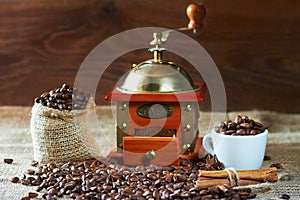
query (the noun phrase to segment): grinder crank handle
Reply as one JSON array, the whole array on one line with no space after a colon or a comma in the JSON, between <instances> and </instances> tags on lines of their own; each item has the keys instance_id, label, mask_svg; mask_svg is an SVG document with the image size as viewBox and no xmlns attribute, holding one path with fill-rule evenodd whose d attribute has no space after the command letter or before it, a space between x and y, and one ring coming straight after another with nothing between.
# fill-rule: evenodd
<instances>
[{"instance_id":1,"label":"grinder crank handle","mask_svg":"<svg viewBox=\"0 0 300 200\"><path fill-rule=\"evenodd\" d=\"M200 4L197 4L193 3L189 5L186 10L186 13L190 21L189 22L187 27L189 30L191 29L195 31L196 31L200 30L203 26L203 20L206 14L206 10L204 6Z\"/></svg>"},{"instance_id":2,"label":"grinder crank handle","mask_svg":"<svg viewBox=\"0 0 300 200\"><path fill-rule=\"evenodd\" d=\"M190 3L186 10L186 13L190 21L189 22L187 26L182 28L174 29L167 30L160 33L154 33L154 39L149 43L152 45L158 45L156 48L159 48L159 44L160 46L161 44L166 42L169 36L169 34L175 31L180 31L193 30L194 34L195 33L200 30L203 26L203 22L202 22L206 13L205 7L204 6L200 4L196 4L192 3L191 5Z\"/></svg>"}]
</instances>

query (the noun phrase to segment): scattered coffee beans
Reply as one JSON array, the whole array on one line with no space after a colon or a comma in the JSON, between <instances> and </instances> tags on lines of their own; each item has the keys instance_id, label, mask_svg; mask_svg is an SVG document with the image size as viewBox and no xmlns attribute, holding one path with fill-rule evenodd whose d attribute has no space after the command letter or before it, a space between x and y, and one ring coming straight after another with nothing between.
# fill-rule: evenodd
<instances>
[{"instance_id":1,"label":"scattered coffee beans","mask_svg":"<svg viewBox=\"0 0 300 200\"><path fill-rule=\"evenodd\" d=\"M227 185L223 185L207 188L198 188L195 184L198 178L199 163L183 159L181 161L181 166L146 166L128 167L118 164L118 158L113 161L107 159L106 165L98 160L91 160L80 162L71 162L59 164L50 163L39 166L33 175L24 175L22 181L27 181L31 186L35 182L39 183L35 191L44 193L42 196L43 199L53 199L61 197L67 197L75 199L220 199L224 198L231 199L246 199L255 198L250 189L240 190L236 191L231 187ZM36 194L30 194L27 196L31 197ZM204 162L208 159L203 159Z\"/></svg>"},{"instance_id":2,"label":"scattered coffee beans","mask_svg":"<svg viewBox=\"0 0 300 200\"><path fill-rule=\"evenodd\" d=\"M215 131L218 133L226 135L239 136L247 136L256 135L261 133L265 131L266 127L265 127L260 123L248 118L248 116L240 117L242 116L237 116L234 121L228 120L222 121L219 125L215 127Z\"/></svg>"},{"instance_id":3,"label":"scattered coffee beans","mask_svg":"<svg viewBox=\"0 0 300 200\"><path fill-rule=\"evenodd\" d=\"M4 158L4 163L10 164L13 163L13 159L9 158Z\"/></svg>"},{"instance_id":4,"label":"scattered coffee beans","mask_svg":"<svg viewBox=\"0 0 300 200\"><path fill-rule=\"evenodd\" d=\"M276 167L278 169L282 169L283 168L281 164L279 163L273 163L269 166L272 167Z\"/></svg>"},{"instance_id":5,"label":"scattered coffee beans","mask_svg":"<svg viewBox=\"0 0 300 200\"><path fill-rule=\"evenodd\" d=\"M71 88L68 84L63 84L61 88L57 88L52 90L48 92L43 93L40 97L35 98L35 102L51 108L62 110L80 110L85 109L85 108L90 96L85 93L79 89L75 88Z\"/></svg>"}]
</instances>

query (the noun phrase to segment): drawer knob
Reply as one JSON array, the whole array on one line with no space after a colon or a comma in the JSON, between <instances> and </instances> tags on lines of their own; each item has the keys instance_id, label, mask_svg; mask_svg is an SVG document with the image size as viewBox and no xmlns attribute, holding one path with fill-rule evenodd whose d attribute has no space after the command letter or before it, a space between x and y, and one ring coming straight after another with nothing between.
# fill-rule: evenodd
<instances>
[{"instance_id":1,"label":"drawer knob","mask_svg":"<svg viewBox=\"0 0 300 200\"><path fill-rule=\"evenodd\" d=\"M151 150L146 153L146 157L148 160L152 160L155 159L156 155L155 151L153 150Z\"/></svg>"}]
</instances>

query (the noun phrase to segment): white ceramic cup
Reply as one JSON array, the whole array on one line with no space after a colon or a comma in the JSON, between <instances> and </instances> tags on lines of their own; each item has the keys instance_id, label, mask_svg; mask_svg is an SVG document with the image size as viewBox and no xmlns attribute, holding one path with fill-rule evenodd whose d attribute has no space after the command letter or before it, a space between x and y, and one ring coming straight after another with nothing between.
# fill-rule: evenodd
<instances>
[{"instance_id":1,"label":"white ceramic cup","mask_svg":"<svg viewBox=\"0 0 300 200\"><path fill-rule=\"evenodd\" d=\"M245 170L260 169L262 165L266 147L268 131L267 129L262 133L251 136L237 136L225 135L217 133L213 130L208 134L204 136L203 141L203 146L206 151L212 155L216 155L219 161L223 163L226 168L232 167L238 170Z\"/></svg>"}]
</instances>

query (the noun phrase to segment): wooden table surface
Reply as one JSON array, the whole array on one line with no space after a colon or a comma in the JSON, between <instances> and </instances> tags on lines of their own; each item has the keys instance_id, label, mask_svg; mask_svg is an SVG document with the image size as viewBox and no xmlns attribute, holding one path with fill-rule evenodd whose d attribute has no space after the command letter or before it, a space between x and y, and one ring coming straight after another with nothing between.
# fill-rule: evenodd
<instances>
[{"instance_id":1,"label":"wooden table surface","mask_svg":"<svg viewBox=\"0 0 300 200\"><path fill-rule=\"evenodd\" d=\"M0 194L0 199L18 200L23 196L27 195L29 191L34 191L33 187L24 186L20 184L11 183L10 180L13 176L20 176L25 173L28 168L32 168L30 164L33 158L33 149L31 136L29 132L30 113L31 107L17 107L9 106L7 107L0 107ZM273 131L269 134L266 154L270 156L272 160L264 162L264 167L268 167L272 163L281 163L284 168L283 172L293 175L292 179L288 181L279 181L271 186L271 190L265 193L258 193L258 199L278 199L281 194L285 193L290 195L294 199L300 199L300 183L300 132L292 129L280 129L277 125L277 132ZM96 115L98 120L89 126L99 143L103 154L105 154L113 148L115 139L114 121L111 112L111 108L106 106L99 106L96 111ZM273 118L272 124L284 117L291 127L295 127L294 120L299 121L299 115L289 115L277 113L277 117ZM262 113L255 111L247 111L249 116L255 116L256 119L261 118L272 119L270 116L274 116L274 113ZM4 158L14 158L13 164L5 164L3 161ZM200 125L208 123L208 118L203 117ZM100 144L104 140L112 141L112 144ZM236 113L228 113L228 116L232 115L236 115ZM203 115L210 115L210 113L200 113ZM284 174L282 172L280 176Z\"/></svg>"}]
</instances>

